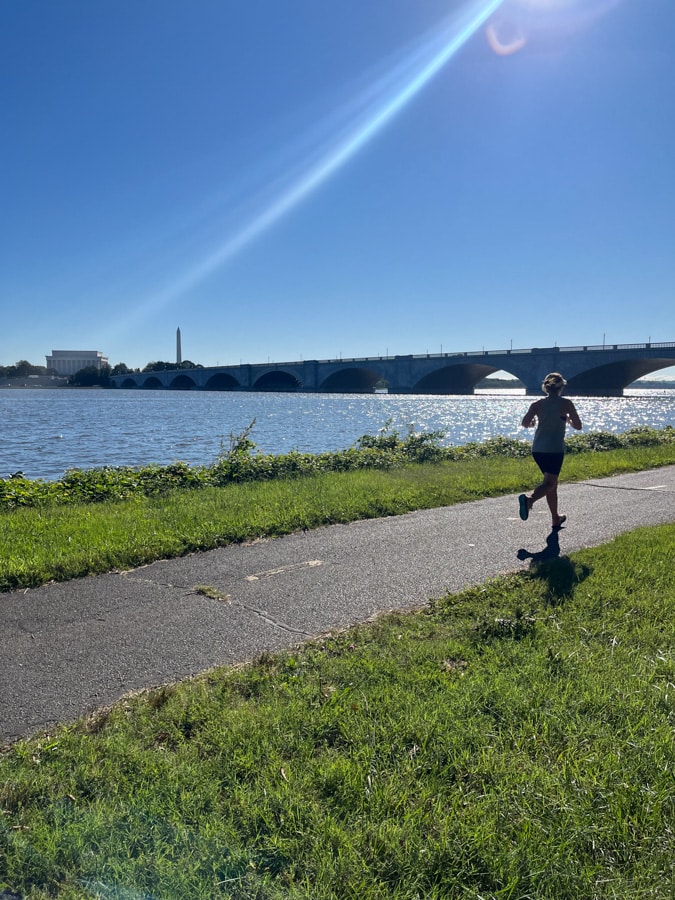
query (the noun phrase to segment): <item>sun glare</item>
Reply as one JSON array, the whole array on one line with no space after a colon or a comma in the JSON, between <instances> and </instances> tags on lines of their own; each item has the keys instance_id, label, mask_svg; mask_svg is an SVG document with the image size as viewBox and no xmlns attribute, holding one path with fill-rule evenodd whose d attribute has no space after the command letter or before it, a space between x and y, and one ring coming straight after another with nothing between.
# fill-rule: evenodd
<instances>
[{"instance_id":1,"label":"sun glare","mask_svg":"<svg viewBox=\"0 0 675 900\"><path fill-rule=\"evenodd\" d=\"M355 111L325 140L291 168L297 173L294 179L286 179L286 189L278 190L259 211L224 238L219 246L189 270L173 281L172 285L138 308L138 315L144 318L187 292L214 272L289 213L337 172L372 140L450 61L461 47L488 22L506 0L469 0L460 11L438 26L423 39L400 55L398 62L369 84L351 105Z\"/></svg>"}]
</instances>

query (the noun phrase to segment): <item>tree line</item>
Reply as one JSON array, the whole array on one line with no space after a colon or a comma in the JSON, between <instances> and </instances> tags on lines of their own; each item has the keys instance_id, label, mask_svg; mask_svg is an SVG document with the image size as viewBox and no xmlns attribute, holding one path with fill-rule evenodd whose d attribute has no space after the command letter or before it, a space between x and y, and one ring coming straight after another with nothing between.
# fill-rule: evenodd
<instances>
[{"instance_id":1,"label":"tree line","mask_svg":"<svg viewBox=\"0 0 675 900\"><path fill-rule=\"evenodd\" d=\"M132 374L137 374L161 371L187 369L202 368L202 364L196 364L188 359L180 363L164 361L150 361L142 369L132 368L121 362L112 366L105 364L98 368L94 366L86 366L68 378L68 384L81 387L92 386L110 387L110 376ZM31 375L57 375L54 369L35 365L25 360L21 360L13 365L7 366L0 366L0 378L19 378Z\"/></svg>"},{"instance_id":2,"label":"tree line","mask_svg":"<svg viewBox=\"0 0 675 900\"><path fill-rule=\"evenodd\" d=\"M137 368L133 369L129 367L124 363L118 363L114 366L102 365L99 370L94 366L88 366L79 371L69 378L69 384L76 386L93 386L110 387L110 377L117 375L137 374L171 370L202 368L202 364L196 364L188 359L180 363L164 361L153 361L148 363L141 369Z\"/></svg>"},{"instance_id":3,"label":"tree line","mask_svg":"<svg viewBox=\"0 0 675 900\"><path fill-rule=\"evenodd\" d=\"M0 378L10 378L25 377L29 375L45 375L49 373L45 366L35 366L25 360L20 360L13 365L7 366L0 366Z\"/></svg>"}]
</instances>

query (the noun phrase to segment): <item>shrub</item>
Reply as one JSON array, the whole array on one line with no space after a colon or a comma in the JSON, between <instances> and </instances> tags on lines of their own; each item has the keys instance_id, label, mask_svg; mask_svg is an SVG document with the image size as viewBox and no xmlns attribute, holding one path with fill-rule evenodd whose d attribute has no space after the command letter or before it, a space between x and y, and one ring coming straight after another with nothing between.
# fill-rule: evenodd
<instances>
[{"instance_id":1,"label":"shrub","mask_svg":"<svg viewBox=\"0 0 675 900\"><path fill-rule=\"evenodd\" d=\"M194 489L204 486L224 486L231 483L296 478L327 472L341 472L359 469L388 469L409 464L493 457L524 458L530 456L530 442L502 437L491 438L483 443L471 443L461 446L443 446L443 431L415 433L412 425L404 438L388 423L375 435L363 435L348 449L318 454L302 453L296 450L278 455L257 453L251 434L255 420L238 435L231 434L228 448L222 447L217 459L211 466L197 467L178 461L165 466L153 465L138 467L103 467L86 470L69 469L61 480L52 482L26 479L20 472L0 481L0 509L9 510L21 507L88 502L127 500L137 497L160 496L174 489ZM624 448L675 443L675 429L670 425L661 430L645 427L633 428L620 435L603 432L572 436L567 443L569 453L599 452Z\"/></svg>"}]
</instances>

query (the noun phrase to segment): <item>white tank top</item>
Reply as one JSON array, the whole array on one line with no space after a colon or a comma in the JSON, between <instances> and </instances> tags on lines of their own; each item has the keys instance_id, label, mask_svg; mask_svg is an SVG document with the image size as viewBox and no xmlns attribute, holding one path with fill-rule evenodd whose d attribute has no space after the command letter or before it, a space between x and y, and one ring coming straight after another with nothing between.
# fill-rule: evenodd
<instances>
[{"instance_id":1,"label":"white tank top","mask_svg":"<svg viewBox=\"0 0 675 900\"><path fill-rule=\"evenodd\" d=\"M532 449L534 452L551 453L564 453L565 448L564 441L567 419L566 414L562 412L562 398L557 395L549 395L540 403L537 413L537 426L535 432Z\"/></svg>"}]
</instances>

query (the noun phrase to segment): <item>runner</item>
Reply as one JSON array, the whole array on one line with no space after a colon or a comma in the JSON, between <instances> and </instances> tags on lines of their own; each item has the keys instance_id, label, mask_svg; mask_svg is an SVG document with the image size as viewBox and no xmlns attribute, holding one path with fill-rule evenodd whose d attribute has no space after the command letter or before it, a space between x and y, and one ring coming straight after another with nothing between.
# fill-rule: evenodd
<instances>
[{"instance_id":1,"label":"runner","mask_svg":"<svg viewBox=\"0 0 675 900\"><path fill-rule=\"evenodd\" d=\"M559 515L557 490L559 474L562 466L565 450L564 438L567 424L578 430L582 430L582 424L574 404L568 399L560 396L567 382L560 373L554 372L547 375L542 385L542 390L546 393L546 397L532 403L522 421L522 427L536 426L532 449L533 458L543 474L543 481L537 486L529 497L525 494L519 495L519 510L521 519L526 520L532 507L537 500L545 496L552 516L552 529L560 529L567 517Z\"/></svg>"}]
</instances>

